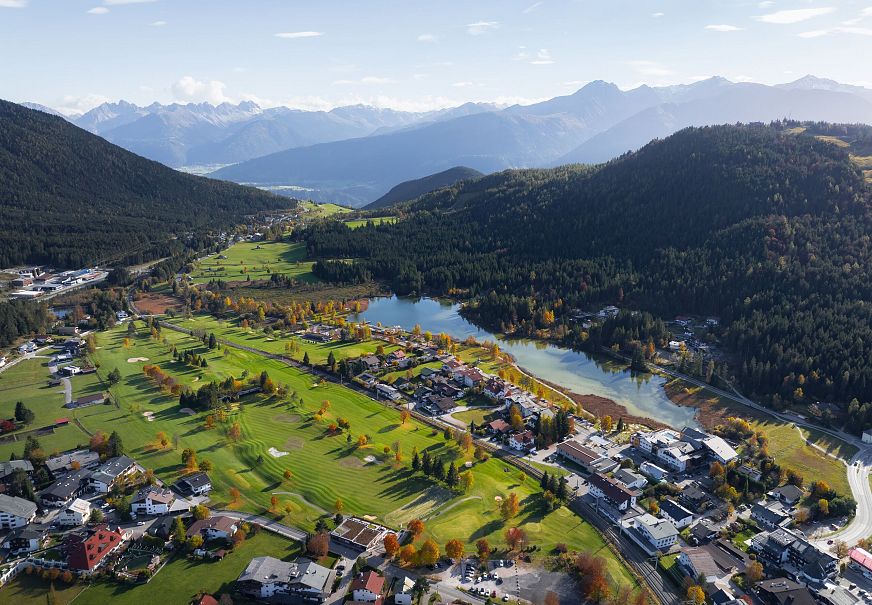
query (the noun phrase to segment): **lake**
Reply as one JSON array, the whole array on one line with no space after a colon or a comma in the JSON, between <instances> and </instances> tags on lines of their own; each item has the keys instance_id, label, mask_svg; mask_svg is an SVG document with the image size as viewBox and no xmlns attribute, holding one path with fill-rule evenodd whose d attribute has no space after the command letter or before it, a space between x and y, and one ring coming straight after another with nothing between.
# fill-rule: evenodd
<instances>
[{"instance_id":1,"label":"lake","mask_svg":"<svg viewBox=\"0 0 872 605\"><path fill-rule=\"evenodd\" d=\"M480 340L499 340L501 349L514 357L518 364L536 376L582 395L593 394L611 399L624 406L631 414L653 419L678 428L687 425L697 426L694 409L675 405L669 400L664 391L665 378L649 374L640 375L607 360L538 341L504 339L484 330L461 317L458 305L425 298L413 299L394 297L370 299L368 309L352 317L357 321L364 319L387 326L398 326L411 331L417 323L423 330L437 334L443 332L460 341L471 335Z\"/></svg>"}]
</instances>

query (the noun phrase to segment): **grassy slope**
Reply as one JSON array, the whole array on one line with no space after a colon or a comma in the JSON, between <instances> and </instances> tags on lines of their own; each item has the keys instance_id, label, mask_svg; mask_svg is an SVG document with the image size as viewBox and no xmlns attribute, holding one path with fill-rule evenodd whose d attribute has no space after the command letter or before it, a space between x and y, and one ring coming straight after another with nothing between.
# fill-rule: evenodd
<instances>
[{"instance_id":1,"label":"grassy slope","mask_svg":"<svg viewBox=\"0 0 872 605\"><path fill-rule=\"evenodd\" d=\"M192 274L193 281L197 283L207 282L213 279L221 279L227 281L246 281L246 277L256 280L268 280L273 273L283 274L304 282L311 283L319 281L311 272L313 262L305 261L305 249L302 243L274 242L239 242L230 247L222 253L227 259L219 259L216 254L199 263Z\"/></svg>"},{"instance_id":2,"label":"grassy slope","mask_svg":"<svg viewBox=\"0 0 872 605\"><path fill-rule=\"evenodd\" d=\"M354 229L358 228L367 224L368 221L378 225L385 223L393 223L397 221L397 217L373 217L375 218L350 220L344 222L349 228Z\"/></svg>"}]
</instances>

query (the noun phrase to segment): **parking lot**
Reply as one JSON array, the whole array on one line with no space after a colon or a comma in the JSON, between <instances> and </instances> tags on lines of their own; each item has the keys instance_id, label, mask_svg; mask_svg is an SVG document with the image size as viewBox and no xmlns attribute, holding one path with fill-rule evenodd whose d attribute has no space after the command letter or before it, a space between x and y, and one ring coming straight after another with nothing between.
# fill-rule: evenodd
<instances>
[{"instance_id":1,"label":"parking lot","mask_svg":"<svg viewBox=\"0 0 872 605\"><path fill-rule=\"evenodd\" d=\"M455 567L458 581L460 587L477 595L482 598L500 599L505 602L509 601L512 595L517 596L518 591L517 580L517 572L514 562L510 560L496 560L487 562L487 571L481 570L477 559L468 559L463 561L461 565Z\"/></svg>"}]
</instances>

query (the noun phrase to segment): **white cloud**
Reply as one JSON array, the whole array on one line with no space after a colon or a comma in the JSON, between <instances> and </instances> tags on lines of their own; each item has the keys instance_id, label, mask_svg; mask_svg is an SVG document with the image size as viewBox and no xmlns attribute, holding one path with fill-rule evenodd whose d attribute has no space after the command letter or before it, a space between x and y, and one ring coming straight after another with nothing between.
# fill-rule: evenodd
<instances>
[{"instance_id":1,"label":"white cloud","mask_svg":"<svg viewBox=\"0 0 872 605\"><path fill-rule=\"evenodd\" d=\"M87 12L88 14L99 15L107 14L109 11L109 9L105 7L100 6L89 9Z\"/></svg>"},{"instance_id":2,"label":"white cloud","mask_svg":"<svg viewBox=\"0 0 872 605\"><path fill-rule=\"evenodd\" d=\"M774 24L792 24L805 21L834 12L836 9L833 7L820 7L814 8L784 10L753 17L757 21Z\"/></svg>"},{"instance_id":3,"label":"white cloud","mask_svg":"<svg viewBox=\"0 0 872 605\"><path fill-rule=\"evenodd\" d=\"M548 50L543 48L538 50L535 57L530 62L531 65L544 65L553 64L554 62Z\"/></svg>"},{"instance_id":4,"label":"white cloud","mask_svg":"<svg viewBox=\"0 0 872 605\"><path fill-rule=\"evenodd\" d=\"M157 0L103 0L103 3L108 6L125 5L148 3L154 2Z\"/></svg>"},{"instance_id":5,"label":"white cloud","mask_svg":"<svg viewBox=\"0 0 872 605\"><path fill-rule=\"evenodd\" d=\"M471 87L475 85L475 83L470 81L458 81L460 82L455 82L450 86L457 88L466 88Z\"/></svg>"},{"instance_id":6,"label":"white cloud","mask_svg":"<svg viewBox=\"0 0 872 605\"><path fill-rule=\"evenodd\" d=\"M0 8L25 8L28 4L28 0L0 0Z\"/></svg>"},{"instance_id":7,"label":"white cloud","mask_svg":"<svg viewBox=\"0 0 872 605\"><path fill-rule=\"evenodd\" d=\"M666 14L662 12L654 12L656 13L652 13L651 17L654 18L662 18Z\"/></svg>"},{"instance_id":8,"label":"white cloud","mask_svg":"<svg viewBox=\"0 0 872 605\"><path fill-rule=\"evenodd\" d=\"M542 6L545 3L542 1L538 1L533 4L524 9L523 9L522 13L524 14L528 14L533 12Z\"/></svg>"},{"instance_id":9,"label":"white cloud","mask_svg":"<svg viewBox=\"0 0 872 605\"><path fill-rule=\"evenodd\" d=\"M636 69L640 74L659 77L673 75L674 72L670 69L656 62L647 60L637 60L631 61L628 64Z\"/></svg>"},{"instance_id":10,"label":"white cloud","mask_svg":"<svg viewBox=\"0 0 872 605\"><path fill-rule=\"evenodd\" d=\"M295 39L317 37L323 36L323 32L309 31L300 31L296 32L282 32L274 34L275 37L286 39Z\"/></svg>"},{"instance_id":11,"label":"white cloud","mask_svg":"<svg viewBox=\"0 0 872 605\"><path fill-rule=\"evenodd\" d=\"M153 22L152 21L151 26L156 27L162 27L167 25L167 22L162 20L158 20L158 21Z\"/></svg>"},{"instance_id":12,"label":"white cloud","mask_svg":"<svg viewBox=\"0 0 872 605\"><path fill-rule=\"evenodd\" d=\"M744 29L733 25L726 24L712 24L704 26L707 31L708 30L720 32L731 32L740 31Z\"/></svg>"},{"instance_id":13,"label":"white cloud","mask_svg":"<svg viewBox=\"0 0 872 605\"><path fill-rule=\"evenodd\" d=\"M465 26L468 34L473 35L481 35L497 29L501 26L498 21L477 21L479 22L470 23Z\"/></svg>"},{"instance_id":14,"label":"white cloud","mask_svg":"<svg viewBox=\"0 0 872 605\"><path fill-rule=\"evenodd\" d=\"M872 6L869 7L865 8L861 11L861 13L860 14L865 17L872 16Z\"/></svg>"},{"instance_id":15,"label":"white cloud","mask_svg":"<svg viewBox=\"0 0 872 605\"><path fill-rule=\"evenodd\" d=\"M394 79L386 77L366 76L356 80L348 79L341 79L333 81L332 84L342 86L358 84L367 85L374 85L395 83Z\"/></svg>"},{"instance_id":16,"label":"white cloud","mask_svg":"<svg viewBox=\"0 0 872 605\"><path fill-rule=\"evenodd\" d=\"M171 85L171 91L175 99L179 101L192 102L201 102L206 101L213 104L218 104L224 102L232 102L230 98L225 95L224 90L227 86L222 82L214 80L208 81L204 81L198 80L191 76L185 76L180 79Z\"/></svg>"},{"instance_id":17,"label":"white cloud","mask_svg":"<svg viewBox=\"0 0 872 605\"><path fill-rule=\"evenodd\" d=\"M70 95L64 96L60 104L51 105L60 112L66 115L81 114L103 103L110 101L109 97L97 94L89 94L81 97Z\"/></svg>"},{"instance_id":18,"label":"white cloud","mask_svg":"<svg viewBox=\"0 0 872 605\"><path fill-rule=\"evenodd\" d=\"M852 26L842 26L826 29L814 30L798 33L799 37L808 39L821 37L834 34L842 34L857 35L869 37L872 36L872 28L868 28Z\"/></svg>"},{"instance_id":19,"label":"white cloud","mask_svg":"<svg viewBox=\"0 0 872 605\"><path fill-rule=\"evenodd\" d=\"M775 5L776 4L774 0L764 0L758 3L758 8L764 9Z\"/></svg>"},{"instance_id":20,"label":"white cloud","mask_svg":"<svg viewBox=\"0 0 872 605\"><path fill-rule=\"evenodd\" d=\"M435 34L425 33L417 36L417 40L420 42L426 42L430 43L437 42L438 38Z\"/></svg>"}]
</instances>

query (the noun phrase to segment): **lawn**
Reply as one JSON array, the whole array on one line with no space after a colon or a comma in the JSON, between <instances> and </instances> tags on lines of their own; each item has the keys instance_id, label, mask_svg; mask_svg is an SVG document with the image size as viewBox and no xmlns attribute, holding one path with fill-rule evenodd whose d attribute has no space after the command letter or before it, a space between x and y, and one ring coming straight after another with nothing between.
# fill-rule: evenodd
<instances>
[{"instance_id":1,"label":"lawn","mask_svg":"<svg viewBox=\"0 0 872 605\"><path fill-rule=\"evenodd\" d=\"M305 260L306 252L303 243L279 242L240 242L233 245L218 255L213 255L197 264L191 276L194 283L203 283L214 279L228 281L269 280L272 274L282 274L300 281L310 283L319 281L311 272L313 262Z\"/></svg>"},{"instance_id":2,"label":"lawn","mask_svg":"<svg viewBox=\"0 0 872 605\"><path fill-rule=\"evenodd\" d=\"M23 573L0 590L0 602L18 605L45 605L49 604L60 605L68 605L87 588L82 584L76 584L69 586L59 580L54 583L53 601L49 596L49 583L43 580L37 575L30 575Z\"/></svg>"},{"instance_id":3,"label":"lawn","mask_svg":"<svg viewBox=\"0 0 872 605\"><path fill-rule=\"evenodd\" d=\"M47 358L25 359L0 373L0 418L10 418L14 416L16 402L21 401L35 413L35 421L25 430L54 424L56 418L67 415L63 409L64 399L62 386L51 387L47 384L50 378Z\"/></svg>"},{"instance_id":4,"label":"lawn","mask_svg":"<svg viewBox=\"0 0 872 605\"><path fill-rule=\"evenodd\" d=\"M215 334L217 338L256 348L260 350L289 356L299 361L303 358L304 352L308 354L311 363L324 364L332 351L337 361L374 353L381 344L386 354L398 348L378 340L372 340L361 342L345 342L315 343L293 336L282 337L278 332L269 337L261 331L251 328L247 330L242 328L237 320L219 320L207 314L199 314L189 319L175 318L171 322L190 330L200 329ZM293 341L300 349L290 355L284 346Z\"/></svg>"},{"instance_id":5,"label":"lawn","mask_svg":"<svg viewBox=\"0 0 872 605\"><path fill-rule=\"evenodd\" d=\"M306 217L324 217L333 216L339 214L346 214L352 212L352 210L346 207L331 203L321 203L321 204L305 201L300 203L307 212Z\"/></svg>"},{"instance_id":6,"label":"lawn","mask_svg":"<svg viewBox=\"0 0 872 605\"><path fill-rule=\"evenodd\" d=\"M392 224L396 222L399 218L392 216L387 216L385 217L375 217L364 219L358 219L343 221L345 225L352 229L356 229L360 227L364 226L368 223L372 223L375 225L380 225L385 223Z\"/></svg>"},{"instance_id":7,"label":"lawn","mask_svg":"<svg viewBox=\"0 0 872 605\"><path fill-rule=\"evenodd\" d=\"M478 426L489 422L499 417L495 409L491 408L480 408L478 409L471 409L460 412L455 412L452 416L468 425L470 422L474 422Z\"/></svg>"}]
</instances>

